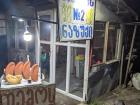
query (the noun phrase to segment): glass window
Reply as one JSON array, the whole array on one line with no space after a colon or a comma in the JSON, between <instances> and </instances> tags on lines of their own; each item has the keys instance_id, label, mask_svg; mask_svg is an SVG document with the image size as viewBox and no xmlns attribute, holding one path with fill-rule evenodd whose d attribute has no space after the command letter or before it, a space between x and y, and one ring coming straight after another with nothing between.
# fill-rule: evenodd
<instances>
[{"instance_id":1,"label":"glass window","mask_svg":"<svg viewBox=\"0 0 140 105\"><path fill-rule=\"evenodd\" d=\"M41 72L43 73L44 77L41 78L45 78L45 79L48 83L50 80L50 45L48 44L41 44L41 49L40 56L40 60Z\"/></svg>"},{"instance_id":2,"label":"glass window","mask_svg":"<svg viewBox=\"0 0 140 105\"><path fill-rule=\"evenodd\" d=\"M49 41L50 41L50 37L51 31L50 32L51 28L51 24L46 22L42 22L41 20L40 25L40 40ZM44 15L39 17L41 18L40 19L44 20L48 21L46 20L50 20L50 15Z\"/></svg>"},{"instance_id":3,"label":"glass window","mask_svg":"<svg viewBox=\"0 0 140 105\"><path fill-rule=\"evenodd\" d=\"M106 61L107 61L111 60L116 59L117 56L118 44L119 33L117 32L119 32L118 29L120 28L118 24L112 23L109 24L108 32L108 36L107 49L107 56Z\"/></svg>"},{"instance_id":4,"label":"glass window","mask_svg":"<svg viewBox=\"0 0 140 105\"><path fill-rule=\"evenodd\" d=\"M84 75L85 59L85 49L83 48L76 48L72 47L71 50L71 61L70 68L71 66L70 71L70 93L78 96L81 97L83 96L83 91Z\"/></svg>"},{"instance_id":5,"label":"glass window","mask_svg":"<svg viewBox=\"0 0 140 105\"><path fill-rule=\"evenodd\" d=\"M65 91L66 87L66 72L67 58L67 47L65 46L56 46L56 79L55 77L56 81L56 87Z\"/></svg>"},{"instance_id":6,"label":"glass window","mask_svg":"<svg viewBox=\"0 0 140 105\"><path fill-rule=\"evenodd\" d=\"M6 35L6 22L4 20L0 20L0 35Z\"/></svg>"},{"instance_id":7,"label":"glass window","mask_svg":"<svg viewBox=\"0 0 140 105\"><path fill-rule=\"evenodd\" d=\"M29 58L33 65L36 62L35 59L34 55L35 57L35 21L30 21L26 20L23 22L19 22L19 21L15 19L11 19L11 22L8 23L8 32L9 30L7 38L9 39L8 42L9 43L8 48L8 59L9 63L11 61L17 62L22 61L26 61L27 59L27 55L31 56ZM28 42L23 39L23 35L25 31L25 22L29 23L28 24L28 30L32 35L33 36L31 41Z\"/></svg>"},{"instance_id":8,"label":"glass window","mask_svg":"<svg viewBox=\"0 0 140 105\"><path fill-rule=\"evenodd\" d=\"M92 54L92 59L91 62L92 60L91 64L98 64L102 62L103 62L103 55L104 45L105 31L105 22L96 21L95 24L94 34L93 39L91 42Z\"/></svg>"},{"instance_id":9,"label":"glass window","mask_svg":"<svg viewBox=\"0 0 140 105\"><path fill-rule=\"evenodd\" d=\"M3 73L3 70L8 61L8 54L7 41L6 28L7 28L6 25L7 24L5 20L0 20L0 77Z\"/></svg>"}]
</instances>

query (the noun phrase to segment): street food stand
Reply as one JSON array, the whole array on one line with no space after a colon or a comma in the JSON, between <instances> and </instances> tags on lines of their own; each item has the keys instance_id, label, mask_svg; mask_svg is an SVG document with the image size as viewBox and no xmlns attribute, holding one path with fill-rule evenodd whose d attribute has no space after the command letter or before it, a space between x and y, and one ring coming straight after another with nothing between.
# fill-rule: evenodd
<instances>
[{"instance_id":1,"label":"street food stand","mask_svg":"<svg viewBox=\"0 0 140 105\"><path fill-rule=\"evenodd\" d=\"M7 16L7 18L3 17L2 18L0 22L4 22L4 26L3 26L6 32L4 36L6 36L5 40L3 40L6 44L1 43L3 48L2 48L1 53L2 51L5 55L2 56L7 57L4 66L1 62L2 67L0 70L0 105L55 105L55 84L46 82L46 81L43 74L42 73L39 63L36 62L35 49L35 43L34 45L35 37L32 35L35 35L35 28L36 24L31 25L30 21L32 20L30 19L24 18L22 22L18 21L17 17L15 16ZM27 11L34 14L35 13L28 10L30 10L28 7ZM7 52L2 49L4 48L6 49L7 47ZM4 61L3 57L2 59L2 60Z\"/></svg>"},{"instance_id":2,"label":"street food stand","mask_svg":"<svg viewBox=\"0 0 140 105\"><path fill-rule=\"evenodd\" d=\"M26 62L26 56L29 55L30 56L30 60L33 64L37 63L40 68L38 74L38 81L33 82L29 83L32 78L24 79L19 84L13 85L5 84L4 76L1 85L1 100L2 104L6 104L4 100L10 100L10 103L6 103L9 105L11 103L18 105L25 105L29 103L34 103L30 105L43 105L45 104L50 105L54 105L55 97L55 85L50 83L56 83L56 91L75 99L81 101L87 101L104 93L109 91L117 85L120 63L120 55L122 43L122 31L123 29L122 24L120 24L126 15L118 12L120 7L124 13L127 8L125 5L118 5L123 3L118 3L118 0L112 0L116 3L107 5L113 1L111 0L83 0L79 2L78 0L29 0L25 3L25 2L21 0L21 3L17 2L15 4L17 8L16 9L10 8L8 12L8 16L3 19L7 21L6 31L7 38L6 40L8 48L7 50L8 54L8 61L5 60L6 63L13 61L17 64L17 62L21 61ZM26 43L22 39L23 34L31 34L32 32L33 40ZM42 81L42 75L43 71L47 79L47 83ZM132 14L129 10L128 14ZM42 97L39 99L40 93ZM19 99L21 99L21 103L19 103ZM29 73L26 71L25 75ZM2 72L5 71L1 68ZM6 92L9 95L5 95ZM25 5L26 3L30 6ZM129 18L131 19L132 15Z\"/></svg>"}]
</instances>

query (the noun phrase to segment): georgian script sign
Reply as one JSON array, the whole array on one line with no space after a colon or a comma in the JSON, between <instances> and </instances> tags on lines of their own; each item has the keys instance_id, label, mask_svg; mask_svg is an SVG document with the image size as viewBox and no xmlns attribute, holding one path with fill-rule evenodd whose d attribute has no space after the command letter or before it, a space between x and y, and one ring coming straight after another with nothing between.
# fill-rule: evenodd
<instances>
[{"instance_id":1,"label":"georgian script sign","mask_svg":"<svg viewBox=\"0 0 140 105\"><path fill-rule=\"evenodd\" d=\"M31 87L27 87L19 88L0 90L0 105L55 105L55 85L51 84L53 85L39 85Z\"/></svg>"},{"instance_id":2,"label":"georgian script sign","mask_svg":"<svg viewBox=\"0 0 140 105\"><path fill-rule=\"evenodd\" d=\"M60 27L60 31L61 41L69 41L74 40L91 39L93 36L93 28L95 13L94 15L95 7L95 0L59 0L59 13Z\"/></svg>"}]
</instances>

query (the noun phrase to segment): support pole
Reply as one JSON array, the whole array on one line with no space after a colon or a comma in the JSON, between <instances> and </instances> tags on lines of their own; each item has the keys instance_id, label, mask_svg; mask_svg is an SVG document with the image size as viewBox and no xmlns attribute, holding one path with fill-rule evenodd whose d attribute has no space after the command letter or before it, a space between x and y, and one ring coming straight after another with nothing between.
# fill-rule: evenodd
<instances>
[{"instance_id":1,"label":"support pole","mask_svg":"<svg viewBox=\"0 0 140 105\"><path fill-rule=\"evenodd\" d=\"M124 45L122 49L121 60L120 71L120 75L119 86L121 86L122 80L122 72L123 66L123 62L124 58L123 60L124 56Z\"/></svg>"}]
</instances>

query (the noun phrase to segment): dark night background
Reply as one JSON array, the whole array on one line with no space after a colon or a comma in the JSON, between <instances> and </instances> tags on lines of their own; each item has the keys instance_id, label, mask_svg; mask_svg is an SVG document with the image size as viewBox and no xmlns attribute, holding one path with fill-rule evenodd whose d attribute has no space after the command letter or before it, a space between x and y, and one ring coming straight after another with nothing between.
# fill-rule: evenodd
<instances>
[{"instance_id":1,"label":"dark night background","mask_svg":"<svg viewBox=\"0 0 140 105\"><path fill-rule=\"evenodd\" d=\"M137 14L139 14L140 16L140 0L124 0L133 10L137 12Z\"/></svg>"},{"instance_id":2,"label":"dark night background","mask_svg":"<svg viewBox=\"0 0 140 105\"><path fill-rule=\"evenodd\" d=\"M137 32L135 40L134 47L135 48L137 49L137 53L138 57L135 61L134 66L134 71L139 72L140 72L139 68L140 66L140 27L139 25ZM139 22L140 20L140 0L125 0L128 5L139 15Z\"/></svg>"}]
</instances>

